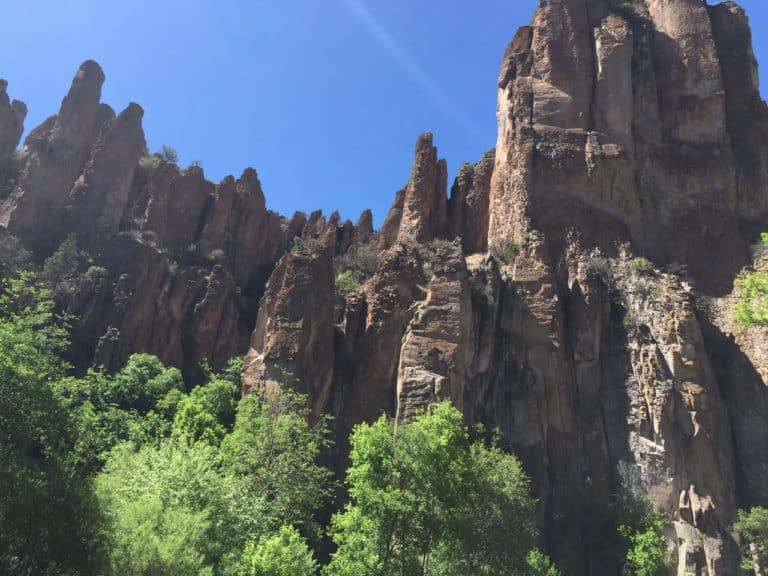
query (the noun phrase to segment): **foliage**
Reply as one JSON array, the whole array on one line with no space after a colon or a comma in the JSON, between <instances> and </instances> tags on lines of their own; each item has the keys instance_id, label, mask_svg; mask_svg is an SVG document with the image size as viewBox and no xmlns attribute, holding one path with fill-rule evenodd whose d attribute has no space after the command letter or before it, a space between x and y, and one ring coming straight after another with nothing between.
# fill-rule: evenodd
<instances>
[{"instance_id":1,"label":"foliage","mask_svg":"<svg viewBox=\"0 0 768 576\"><path fill-rule=\"evenodd\" d=\"M163 144L159 153L162 160L168 163L173 164L177 164L179 160L178 154L176 150L171 147Z\"/></svg>"},{"instance_id":2,"label":"foliage","mask_svg":"<svg viewBox=\"0 0 768 576\"><path fill-rule=\"evenodd\" d=\"M751 273L747 273L735 280L735 286L738 299L735 309L734 318L737 324L744 329L753 326L768 327L768 270L758 270Z\"/></svg>"},{"instance_id":3,"label":"foliage","mask_svg":"<svg viewBox=\"0 0 768 576\"><path fill-rule=\"evenodd\" d=\"M363 424L356 427L352 436L351 466L347 475L351 503L332 520L332 536L338 548L325 572L327 576L408 575L492 575L517 574L528 570L528 556L536 541L534 502L529 495L529 482L515 457L504 453L496 446L471 441L460 413L447 402L411 423L396 427L384 417L371 425Z\"/></svg>"},{"instance_id":4,"label":"foliage","mask_svg":"<svg viewBox=\"0 0 768 576\"><path fill-rule=\"evenodd\" d=\"M198 386L187 396L180 401L175 416L173 428L173 433L191 442L203 441L213 445L218 445L234 422L236 401L238 390L234 384L225 380L215 379L204 386Z\"/></svg>"},{"instance_id":5,"label":"foliage","mask_svg":"<svg viewBox=\"0 0 768 576\"><path fill-rule=\"evenodd\" d=\"M33 274L21 274L19 278L5 280L0 295L0 572L7 574L30 574L65 573L76 570L83 575L97 570L101 556L100 515L93 503L90 481L79 473L70 459L74 426L69 413L53 393L51 383L64 375L68 367L57 355L67 344L67 331L55 317L50 291L38 285Z\"/></svg>"},{"instance_id":6,"label":"foliage","mask_svg":"<svg viewBox=\"0 0 768 576\"><path fill-rule=\"evenodd\" d=\"M619 527L619 532L629 541L629 547L626 558L632 574L636 576L663 576L667 570L668 544L664 532L665 521L661 514L654 512L647 512L640 520L639 526L633 529L631 526L624 524Z\"/></svg>"},{"instance_id":7,"label":"foliage","mask_svg":"<svg viewBox=\"0 0 768 576\"><path fill-rule=\"evenodd\" d=\"M108 276L108 271L104 268L100 266L91 266L86 270L85 276L93 282L97 283L104 279Z\"/></svg>"},{"instance_id":8,"label":"foliage","mask_svg":"<svg viewBox=\"0 0 768 576\"><path fill-rule=\"evenodd\" d=\"M735 280L734 287L738 298L733 318L740 327L745 328L752 326L768 327L768 271L764 264L753 272L746 273ZM764 248L768 248L768 233L761 233L761 243Z\"/></svg>"},{"instance_id":9,"label":"foliage","mask_svg":"<svg viewBox=\"0 0 768 576\"><path fill-rule=\"evenodd\" d=\"M215 452L209 447L167 440L158 447L146 446L136 452L131 444L122 444L116 447L96 481L98 500L109 518L109 562L112 573L130 576L143 576L147 574L170 574L179 575L211 573L212 563L217 554L216 543L211 541L212 510L223 508L221 477L217 474Z\"/></svg>"},{"instance_id":10,"label":"foliage","mask_svg":"<svg viewBox=\"0 0 768 576\"><path fill-rule=\"evenodd\" d=\"M237 570L237 576L311 576L316 573L318 566L311 551L295 528L288 526L281 528L276 536L262 540L257 544L252 541L247 544Z\"/></svg>"},{"instance_id":11,"label":"foliage","mask_svg":"<svg viewBox=\"0 0 768 576\"><path fill-rule=\"evenodd\" d=\"M265 398L249 396L240 401L234 426L230 429L236 395L235 385L225 376L216 376L207 385L196 388L188 395L181 394L176 404L172 436L141 446L132 441L116 446L97 480L99 499L110 521L110 563L115 573L138 574L233 574L240 562L247 542L260 542L278 533L282 526L296 526L318 541L319 529L314 517L325 501L328 491L328 471L315 464L326 435L325 425L313 428L307 424L304 399L293 396L277 396L269 402ZM174 389L165 398L178 394Z\"/></svg>"},{"instance_id":12,"label":"foliage","mask_svg":"<svg viewBox=\"0 0 768 576\"><path fill-rule=\"evenodd\" d=\"M503 253L503 257L505 262L510 263L514 261L521 251L521 247L518 243L510 242L505 247Z\"/></svg>"},{"instance_id":13,"label":"foliage","mask_svg":"<svg viewBox=\"0 0 768 576\"><path fill-rule=\"evenodd\" d=\"M738 519L733 528L750 542L753 547L753 554L757 554L758 558L745 562L745 569L751 569L755 568L753 562L757 560L764 562L768 559L768 509L761 507L756 507L747 512L743 510L739 510L738 515Z\"/></svg>"},{"instance_id":14,"label":"foliage","mask_svg":"<svg viewBox=\"0 0 768 576\"><path fill-rule=\"evenodd\" d=\"M644 274L642 275L652 274L654 271L654 267L651 261L644 257L634 257L630 262L630 270L635 274Z\"/></svg>"},{"instance_id":15,"label":"foliage","mask_svg":"<svg viewBox=\"0 0 768 576\"><path fill-rule=\"evenodd\" d=\"M353 270L361 275L363 280L370 278L378 270L378 265L379 255L375 241L372 239L367 243L353 245L345 254L338 256L334 259L334 268L339 273L349 270Z\"/></svg>"},{"instance_id":16,"label":"foliage","mask_svg":"<svg viewBox=\"0 0 768 576\"><path fill-rule=\"evenodd\" d=\"M310 255L317 252L321 245L320 241L318 238L307 236L296 236L293 240L290 253L294 255Z\"/></svg>"},{"instance_id":17,"label":"foliage","mask_svg":"<svg viewBox=\"0 0 768 576\"><path fill-rule=\"evenodd\" d=\"M52 255L47 258L44 262L40 279L51 287L71 291L75 288L81 277L79 270L84 259L84 255L79 251L75 235L71 234L62 242Z\"/></svg>"},{"instance_id":18,"label":"foliage","mask_svg":"<svg viewBox=\"0 0 768 576\"><path fill-rule=\"evenodd\" d=\"M527 560L530 576L560 576L560 572L552 562L550 558L539 549L532 549L528 555Z\"/></svg>"},{"instance_id":19,"label":"foliage","mask_svg":"<svg viewBox=\"0 0 768 576\"><path fill-rule=\"evenodd\" d=\"M635 576L659 576L665 573L667 557L667 542L663 532L665 522L663 517L652 509L646 500L629 497L607 497L591 479L587 479L579 489L566 495L554 520L552 535L552 546L575 573L590 574L594 573L617 574L623 573Z\"/></svg>"},{"instance_id":20,"label":"foliage","mask_svg":"<svg viewBox=\"0 0 768 576\"><path fill-rule=\"evenodd\" d=\"M139 161L139 166L148 171L152 171L158 168L164 159L158 154L153 154L146 156L142 157Z\"/></svg>"},{"instance_id":21,"label":"foliage","mask_svg":"<svg viewBox=\"0 0 768 576\"><path fill-rule=\"evenodd\" d=\"M304 397L285 392L268 399L257 395L250 395L243 398L238 405L236 422L232 433L223 439L221 446L221 463L237 481L238 496L233 504L240 510L230 526L239 536L249 540L259 541L265 535L275 533L283 525L294 525L315 544L319 541L321 530L314 516L325 502L330 492L330 472L317 464L321 449L327 445L328 428L325 419L313 426L308 425L309 415Z\"/></svg>"},{"instance_id":22,"label":"foliage","mask_svg":"<svg viewBox=\"0 0 768 576\"><path fill-rule=\"evenodd\" d=\"M351 294L362 290L362 281L364 281L363 275L354 270L348 270L337 274L335 281L336 291L339 296L345 297Z\"/></svg>"},{"instance_id":23,"label":"foliage","mask_svg":"<svg viewBox=\"0 0 768 576\"><path fill-rule=\"evenodd\" d=\"M586 574L594 573L595 567L601 567L601 571L607 574L620 574L627 552L627 542L618 530L621 524L635 525L633 521L627 518L624 508L617 503L611 503L591 479L587 478L583 484L575 490L564 495L553 520L551 539L553 549L557 550L559 556L575 573Z\"/></svg>"}]
</instances>

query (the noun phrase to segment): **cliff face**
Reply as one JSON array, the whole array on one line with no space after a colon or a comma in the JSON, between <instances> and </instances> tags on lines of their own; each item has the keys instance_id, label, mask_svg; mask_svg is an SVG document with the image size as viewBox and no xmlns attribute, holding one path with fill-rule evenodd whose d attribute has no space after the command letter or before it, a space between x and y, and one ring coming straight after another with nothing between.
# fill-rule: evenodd
<instances>
[{"instance_id":1,"label":"cliff face","mask_svg":"<svg viewBox=\"0 0 768 576\"><path fill-rule=\"evenodd\" d=\"M438 400L450 397L469 421L497 427L533 477L544 519L550 519L589 477L603 493L646 495L670 519L668 534L678 573L737 574L738 549L729 530L738 507L768 504L768 343L762 330L737 331L732 325L733 277L750 262L750 246L768 215L768 109L760 97L749 26L744 11L731 1L713 7L696 0L542 0L531 25L519 30L504 56L499 82L497 144L477 165L462 166L448 197L447 170L428 134L417 142L413 171L377 236L368 211L356 225L317 213L285 219L268 211L254 170L216 185L205 180L202 170L147 160L139 107L133 104L118 115L98 101L104 76L93 61L83 64L58 114L30 133L21 151L15 151L26 109L0 91L0 225L42 260L71 232L105 274L88 274L61 303L77 316L75 357L80 368L95 363L116 369L132 352L145 351L188 369L204 358L217 367L233 354L245 353L245 391L289 387L309 394L313 415L332 414L339 469L344 466L347 437L353 425L385 412L405 421ZM342 293L334 279L345 269L361 282ZM576 575L578 558L559 558ZM648 257L654 270L635 258Z\"/></svg>"}]
</instances>

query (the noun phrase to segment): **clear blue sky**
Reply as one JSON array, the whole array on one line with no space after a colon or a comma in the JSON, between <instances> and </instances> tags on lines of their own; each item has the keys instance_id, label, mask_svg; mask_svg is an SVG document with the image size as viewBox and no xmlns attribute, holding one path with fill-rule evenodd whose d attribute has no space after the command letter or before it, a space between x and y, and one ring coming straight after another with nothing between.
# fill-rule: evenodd
<instances>
[{"instance_id":1,"label":"clear blue sky","mask_svg":"<svg viewBox=\"0 0 768 576\"><path fill-rule=\"evenodd\" d=\"M343 217L355 219L364 208L371 207L380 225L397 191L407 182L416 138L423 131L433 131L440 154L448 160L451 179L463 160L474 162L496 143L496 79L504 49L519 26L529 23L538 2L534 0L282 0L29 0L3 3L0 30L4 46L0 53L0 77L8 79L10 97L24 100L30 108L27 130L56 112L79 64L86 59L97 59L107 74L102 99L119 110L132 100L145 107L145 130L151 150L165 143L178 149L182 165L200 159L208 177L216 181L230 173L237 175L248 165L258 169L269 207L289 216L296 210L340 209ZM764 95L768 93L768 1L743 0L752 21Z\"/></svg>"}]
</instances>

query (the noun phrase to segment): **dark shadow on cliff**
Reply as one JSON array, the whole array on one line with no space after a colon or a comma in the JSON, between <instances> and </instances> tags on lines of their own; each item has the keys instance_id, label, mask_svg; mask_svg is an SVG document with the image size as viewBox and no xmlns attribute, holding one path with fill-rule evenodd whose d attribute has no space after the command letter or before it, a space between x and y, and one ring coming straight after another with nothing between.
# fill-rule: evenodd
<instances>
[{"instance_id":1,"label":"dark shadow on cliff","mask_svg":"<svg viewBox=\"0 0 768 576\"><path fill-rule=\"evenodd\" d=\"M699 310L698 315L704 339L729 417L737 466L736 475L740 504L743 508L768 505L768 454L765 449L768 444L768 390L755 366L735 341L733 335L724 333Z\"/></svg>"}]
</instances>

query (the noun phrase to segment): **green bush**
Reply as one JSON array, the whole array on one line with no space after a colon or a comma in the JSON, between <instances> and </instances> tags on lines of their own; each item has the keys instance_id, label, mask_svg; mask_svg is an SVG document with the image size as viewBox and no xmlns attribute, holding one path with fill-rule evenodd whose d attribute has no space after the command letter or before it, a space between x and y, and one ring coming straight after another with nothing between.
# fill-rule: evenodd
<instances>
[{"instance_id":1,"label":"green bush","mask_svg":"<svg viewBox=\"0 0 768 576\"><path fill-rule=\"evenodd\" d=\"M347 270L337 275L335 283L336 287L336 291L338 295L345 297L352 293L358 292L362 290L362 285L361 283L363 279L362 274L354 270Z\"/></svg>"},{"instance_id":2,"label":"green bush","mask_svg":"<svg viewBox=\"0 0 768 576\"><path fill-rule=\"evenodd\" d=\"M97 283L101 280L105 279L108 275L108 271L104 268L99 266L92 266L88 268L85 274L87 278L91 280L92 282Z\"/></svg>"},{"instance_id":3,"label":"green bush","mask_svg":"<svg viewBox=\"0 0 768 576\"><path fill-rule=\"evenodd\" d=\"M656 512L647 512L641 519L638 526L634 528L625 524L619 527L619 531L627 540L629 544L627 555L627 562L634 576L663 576L667 573L668 543L664 533L665 521L662 515Z\"/></svg>"},{"instance_id":4,"label":"green bush","mask_svg":"<svg viewBox=\"0 0 768 576\"><path fill-rule=\"evenodd\" d=\"M310 255L316 253L319 249L321 245L320 240L314 237L306 237L298 236L294 237L290 252L294 255Z\"/></svg>"},{"instance_id":5,"label":"green bush","mask_svg":"<svg viewBox=\"0 0 768 576\"><path fill-rule=\"evenodd\" d=\"M84 258L83 254L79 251L75 235L71 234L62 242L52 255L44 261L43 268L40 278L51 287L61 287L68 290L73 290L80 279L80 268Z\"/></svg>"},{"instance_id":6,"label":"green bush","mask_svg":"<svg viewBox=\"0 0 768 576\"><path fill-rule=\"evenodd\" d=\"M142 157L139 161L139 166L146 170L151 171L155 170L159 167L163 160L159 154L154 154Z\"/></svg>"},{"instance_id":7,"label":"green bush","mask_svg":"<svg viewBox=\"0 0 768 576\"><path fill-rule=\"evenodd\" d=\"M630 268L633 273L638 274L650 274L654 272L654 267L651 261L644 257L636 257L631 260L630 264Z\"/></svg>"},{"instance_id":8,"label":"green bush","mask_svg":"<svg viewBox=\"0 0 768 576\"><path fill-rule=\"evenodd\" d=\"M503 262L507 264L512 264L516 259L522 250L520 244L513 242L509 242L503 246L498 254L499 259Z\"/></svg>"}]
</instances>

